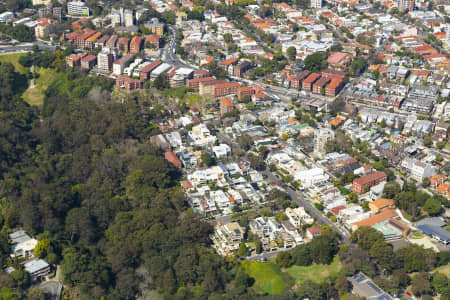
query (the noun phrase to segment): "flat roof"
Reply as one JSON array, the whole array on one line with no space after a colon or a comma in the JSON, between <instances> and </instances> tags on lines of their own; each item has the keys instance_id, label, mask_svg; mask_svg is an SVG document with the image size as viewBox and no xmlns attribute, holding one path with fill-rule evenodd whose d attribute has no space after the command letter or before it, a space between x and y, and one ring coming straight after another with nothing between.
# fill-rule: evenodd
<instances>
[{"instance_id":1,"label":"flat roof","mask_svg":"<svg viewBox=\"0 0 450 300\"><path fill-rule=\"evenodd\" d=\"M49 264L43 260L41 259L37 260L33 260L29 261L26 263L24 265L25 270L29 273L34 273L41 270L46 268L49 267Z\"/></svg>"},{"instance_id":2,"label":"flat roof","mask_svg":"<svg viewBox=\"0 0 450 300\"><path fill-rule=\"evenodd\" d=\"M179 68L178 70L177 68L176 74L183 75L190 75L193 71L194 73L194 70L190 68Z\"/></svg>"}]
</instances>

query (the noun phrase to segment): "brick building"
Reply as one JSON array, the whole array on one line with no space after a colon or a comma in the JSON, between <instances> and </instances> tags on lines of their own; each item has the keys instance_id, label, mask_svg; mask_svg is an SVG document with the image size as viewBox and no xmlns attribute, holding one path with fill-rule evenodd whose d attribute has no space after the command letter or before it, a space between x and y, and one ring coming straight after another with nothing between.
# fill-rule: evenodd
<instances>
[{"instance_id":1,"label":"brick building","mask_svg":"<svg viewBox=\"0 0 450 300\"><path fill-rule=\"evenodd\" d=\"M334 78L331 81L327 86L325 91L325 95L331 97L335 97L340 91L344 85L342 80Z\"/></svg>"},{"instance_id":2,"label":"brick building","mask_svg":"<svg viewBox=\"0 0 450 300\"><path fill-rule=\"evenodd\" d=\"M226 83L216 84L214 87L214 97L222 97L230 95L237 94L237 91L240 86L240 84L236 82L228 82L230 83Z\"/></svg>"},{"instance_id":3,"label":"brick building","mask_svg":"<svg viewBox=\"0 0 450 300\"><path fill-rule=\"evenodd\" d=\"M150 73L160 65L161 65L161 61L154 61L152 62L141 69L140 74L140 79L143 80L148 80L150 77Z\"/></svg>"},{"instance_id":4,"label":"brick building","mask_svg":"<svg viewBox=\"0 0 450 300\"><path fill-rule=\"evenodd\" d=\"M302 85L302 89L306 91L311 91L314 83L320 78L320 74L316 73L311 73L310 75L303 80Z\"/></svg>"},{"instance_id":5,"label":"brick building","mask_svg":"<svg viewBox=\"0 0 450 300\"><path fill-rule=\"evenodd\" d=\"M92 68L92 67L96 65L97 61L97 56L91 54L86 56L81 59L81 68L84 69L88 70Z\"/></svg>"},{"instance_id":6,"label":"brick building","mask_svg":"<svg viewBox=\"0 0 450 300\"><path fill-rule=\"evenodd\" d=\"M81 59L87 55L88 54L83 53L81 54L71 54L66 57L66 63L69 67L73 67L72 68L81 66Z\"/></svg>"},{"instance_id":7,"label":"brick building","mask_svg":"<svg viewBox=\"0 0 450 300\"><path fill-rule=\"evenodd\" d=\"M330 78L322 77L316 81L313 85L313 93L317 94L321 94L322 90L322 88L325 89L325 87L331 80Z\"/></svg>"},{"instance_id":8,"label":"brick building","mask_svg":"<svg viewBox=\"0 0 450 300\"><path fill-rule=\"evenodd\" d=\"M220 101L220 112L221 116L225 114L233 111L235 107L233 103L227 98L221 98Z\"/></svg>"},{"instance_id":9,"label":"brick building","mask_svg":"<svg viewBox=\"0 0 450 300\"><path fill-rule=\"evenodd\" d=\"M352 191L356 193L357 194L361 194L367 192L370 188L371 187L376 185L387 180L387 176L384 172L378 171L377 171L361 177L353 180L352 189Z\"/></svg>"},{"instance_id":10,"label":"brick building","mask_svg":"<svg viewBox=\"0 0 450 300\"><path fill-rule=\"evenodd\" d=\"M118 50L125 52L129 52L130 39L129 41L129 39L125 37L122 37L118 39L116 43L116 47L120 49Z\"/></svg>"},{"instance_id":11,"label":"brick building","mask_svg":"<svg viewBox=\"0 0 450 300\"><path fill-rule=\"evenodd\" d=\"M143 87L143 81L138 79L135 79L123 76L119 76L116 80L116 88L126 89L128 92L136 90L144 88Z\"/></svg>"},{"instance_id":12,"label":"brick building","mask_svg":"<svg viewBox=\"0 0 450 300\"><path fill-rule=\"evenodd\" d=\"M134 55L139 53L141 49L143 40L142 38L138 36L134 36L131 41L130 44L130 54L132 54Z\"/></svg>"},{"instance_id":13,"label":"brick building","mask_svg":"<svg viewBox=\"0 0 450 300\"><path fill-rule=\"evenodd\" d=\"M244 96L248 96L251 97L255 92L253 88L251 87L239 87L238 90L237 94L239 99L242 100Z\"/></svg>"},{"instance_id":14,"label":"brick building","mask_svg":"<svg viewBox=\"0 0 450 300\"><path fill-rule=\"evenodd\" d=\"M211 82L215 81L216 79L213 77L201 77L199 78L195 78L188 80L187 85L188 88L195 89L199 89L199 87L200 83ZM195 77L195 74L194 75Z\"/></svg>"},{"instance_id":15,"label":"brick building","mask_svg":"<svg viewBox=\"0 0 450 300\"><path fill-rule=\"evenodd\" d=\"M243 73L244 73L248 70L249 70L251 65L250 62L246 61L241 61L241 62L234 66L233 69L233 76L238 77L242 77Z\"/></svg>"},{"instance_id":16,"label":"brick building","mask_svg":"<svg viewBox=\"0 0 450 300\"><path fill-rule=\"evenodd\" d=\"M293 88L297 89L301 88L303 80L308 77L311 73L310 71L306 70L302 71L302 72L294 74L292 78L291 79L290 87Z\"/></svg>"},{"instance_id":17,"label":"brick building","mask_svg":"<svg viewBox=\"0 0 450 300\"><path fill-rule=\"evenodd\" d=\"M146 35L145 38L145 43L149 43L149 44L154 46L156 49L160 48L160 36L155 34L150 34L152 35Z\"/></svg>"}]
</instances>

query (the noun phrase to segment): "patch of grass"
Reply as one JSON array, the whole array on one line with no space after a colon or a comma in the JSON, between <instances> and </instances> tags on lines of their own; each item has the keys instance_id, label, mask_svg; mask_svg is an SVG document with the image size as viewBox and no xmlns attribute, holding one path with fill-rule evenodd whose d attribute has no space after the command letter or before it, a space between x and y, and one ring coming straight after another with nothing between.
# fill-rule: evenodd
<instances>
[{"instance_id":1,"label":"patch of grass","mask_svg":"<svg viewBox=\"0 0 450 300\"><path fill-rule=\"evenodd\" d=\"M244 269L247 274L255 279L254 286L258 289L265 293L270 294L280 294L284 289L292 284L292 278L286 273L281 272L280 268L275 263L267 262L243 261L242 265Z\"/></svg>"},{"instance_id":2,"label":"patch of grass","mask_svg":"<svg viewBox=\"0 0 450 300\"><path fill-rule=\"evenodd\" d=\"M449 264L441 266L433 270L431 273L438 272L443 274L450 278L450 262Z\"/></svg>"},{"instance_id":3,"label":"patch of grass","mask_svg":"<svg viewBox=\"0 0 450 300\"><path fill-rule=\"evenodd\" d=\"M58 74L57 74L56 70L52 69L37 68L35 71L39 74L38 78L34 80L34 86L30 85L23 95L24 100L31 105L42 105L45 96L45 92L52 82L58 78Z\"/></svg>"},{"instance_id":4,"label":"patch of grass","mask_svg":"<svg viewBox=\"0 0 450 300\"><path fill-rule=\"evenodd\" d=\"M298 282L301 283L305 281L310 280L317 283L320 283L329 276L337 275L342 267L342 266L337 255L333 261L330 265L314 264L310 266L293 266L287 269L286 268L286 272Z\"/></svg>"},{"instance_id":5,"label":"patch of grass","mask_svg":"<svg viewBox=\"0 0 450 300\"><path fill-rule=\"evenodd\" d=\"M445 230L450 231L450 225L447 225L443 227Z\"/></svg>"},{"instance_id":6,"label":"patch of grass","mask_svg":"<svg viewBox=\"0 0 450 300\"><path fill-rule=\"evenodd\" d=\"M416 239L421 239L425 236L421 233L419 232L414 232L411 236L411 238Z\"/></svg>"},{"instance_id":7,"label":"patch of grass","mask_svg":"<svg viewBox=\"0 0 450 300\"><path fill-rule=\"evenodd\" d=\"M19 63L19 58L24 55L26 55L23 53L14 53L10 54L4 54L0 55L0 62L8 62L13 64L15 68L16 71L22 74L26 74L28 72L28 68L26 68Z\"/></svg>"}]
</instances>

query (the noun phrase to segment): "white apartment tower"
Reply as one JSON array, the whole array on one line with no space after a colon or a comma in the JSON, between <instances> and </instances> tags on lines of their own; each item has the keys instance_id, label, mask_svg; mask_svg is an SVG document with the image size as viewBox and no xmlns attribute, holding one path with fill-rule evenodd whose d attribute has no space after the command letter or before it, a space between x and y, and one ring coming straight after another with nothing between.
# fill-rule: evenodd
<instances>
[{"instance_id":1,"label":"white apartment tower","mask_svg":"<svg viewBox=\"0 0 450 300\"><path fill-rule=\"evenodd\" d=\"M111 69L113 60L113 55L107 52L100 52L97 57L97 65L99 70L105 73L109 73Z\"/></svg>"},{"instance_id":2,"label":"white apartment tower","mask_svg":"<svg viewBox=\"0 0 450 300\"><path fill-rule=\"evenodd\" d=\"M72 16L89 16L89 9L84 2L78 1L70 1L72 2L67 2L67 6L68 14Z\"/></svg>"},{"instance_id":3,"label":"white apartment tower","mask_svg":"<svg viewBox=\"0 0 450 300\"><path fill-rule=\"evenodd\" d=\"M311 8L321 8L322 6L322 0L311 0Z\"/></svg>"},{"instance_id":4,"label":"white apartment tower","mask_svg":"<svg viewBox=\"0 0 450 300\"><path fill-rule=\"evenodd\" d=\"M320 158L324 157L326 153L326 145L328 141L333 140L335 136L333 131L331 129L327 128L321 128L315 131L314 140L314 155Z\"/></svg>"},{"instance_id":5,"label":"white apartment tower","mask_svg":"<svg viewBox=\"0 0 450 300\"><path fill-rule=\"evenodd\" d=\"M124 12L124 16L123 25L127 27L135 25L134 24L134 18L133 11L128 9L127 8Z\"/></svg>"}]
</instances>

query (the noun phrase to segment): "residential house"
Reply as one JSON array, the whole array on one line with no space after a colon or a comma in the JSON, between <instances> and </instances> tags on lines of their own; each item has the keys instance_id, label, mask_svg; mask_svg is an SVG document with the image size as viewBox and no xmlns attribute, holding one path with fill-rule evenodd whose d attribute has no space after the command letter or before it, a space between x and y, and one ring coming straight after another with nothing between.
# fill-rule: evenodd
<instances>
[{"instance_id":1,"label":"residential house","mask_svg":"<svg viewBox=\"0 0 450 300\"><path fill-rule=\"evenodd\" d=\"M320 236L320 234L322 230L322 228L318 226L311 226L306 229L306 237L312 240L313 239L316 237Z\"/></svg>"},{"instance_id":2,"label":"residential house","mask_svg":"<svg viewBox=\"0 0 450 300\"><path fill-rule=\"evenodd\" d=\"M215 248L219 255L226 256L230 256L237 252L241 243L243 240L245 231L237 222L234 222L223 225L216 226L214 235L211 238L214 244L213 248Z\"/></svg>"},{"instance_id":3,"label":"residential house","mask_svg":"<svg viewBox=\"0 0 450 300\"><path fill-rule=\"evenodd\" d=\"M386 209L396 208L395 207L395 201L391 199L381 198L369 203L369 209L374 213L378 213L383 210Z\"/></svg>"},{"instance_id":4,"label":"residential house","mask_svg":"<svg viewBox=\"0 0 450 300\"><path fill-rule=\"evenodd\" d=\"M34 249L38 241L33 238L31 238L25 231L22 230L9 234L9 242L11 246L11 257L33 257L34 253Z\"/></svg>"},{"instance_id":5,"label":"residential house","mask_svg":"<svg viewBox=\"0 0 450 300\"><path fill-rule=\"evenodd\" d=\"M48 275L50 272L50 266L48 263L41 259L34 259L36 260L31 260L25 263L24 266L25 271L30 274L31 279L32 281L36 281L41 277Z\"/></svg>"}]
</instances>

